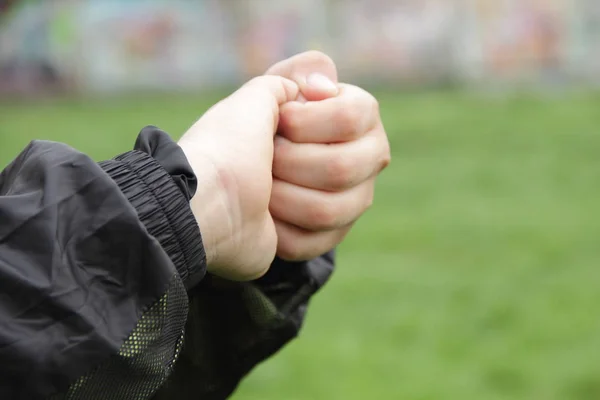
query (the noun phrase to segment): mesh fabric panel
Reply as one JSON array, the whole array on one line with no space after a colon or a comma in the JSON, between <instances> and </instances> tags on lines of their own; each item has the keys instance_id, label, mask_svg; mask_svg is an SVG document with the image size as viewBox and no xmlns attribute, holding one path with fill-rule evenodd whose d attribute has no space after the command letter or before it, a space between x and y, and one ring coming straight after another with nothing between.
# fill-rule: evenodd
<instances>
[{"instance_id":1,"label":"mesh fabric panel","mask_svg":"<svg viewBox=\"0 0 600 400\"><path fill-rule=\"evenodd\" d=\"M182 348L184 331L188 310L188 299L186 291L179 277L173 277L166 293L143 314L136 326L117 354L88 374L82 377L72 384L66 393L52 397L52 400L73 400L78 399L93 400L97 399L108 400L134 400L149 399L164 382L171 372Z\"/></svg>"},{"instance_id":2,"label":"mesh fabric panel","mask_svg":"<svg viewBox=\"0 0 600 400\"><path fill-rule=\"evenodd\" d=\"M243 375L254 365L271 354L291 337L293 333L284 317L277 309L277 305L254 284L247 282L223 282L208 276L198 289L190 293L190 311L186 327L185 345L173 373L152 400L193 399L221 400L227 398Z\"/></svg>"}]
</instances>

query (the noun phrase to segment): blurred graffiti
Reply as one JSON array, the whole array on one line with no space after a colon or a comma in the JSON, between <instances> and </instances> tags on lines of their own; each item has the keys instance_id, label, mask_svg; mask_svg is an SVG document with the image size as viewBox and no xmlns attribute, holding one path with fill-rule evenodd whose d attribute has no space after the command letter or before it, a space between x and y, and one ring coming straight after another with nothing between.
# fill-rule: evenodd
<instances>
[{"instance_id":1,"label":"blurred graffiti","mask_svg":"<svg viewBox=\"0 0 600 400\"><path fill-rule=\"evenodd\" d=\"M12 2L5 2L0 22L0 92L14 92L35 93L41 91L59 91L68 90L74 82L68 62L71 56L69 52L73 49L72 42L74 32L72 28L71 9L58 7L54 9L50 8L47 4L26 3Z\"/></svg>"},{"instance_id":2,"label":"blurred graffiti","mask_svg":"<svg viewBox=\"0 0 600 400\"><path fill-rule=\"evenodd\" d=\"M560 0L549 1L533 0L506 0L495 2L476 0L471 3L474 17L475 32L473 36L481 50L480 68L482 76L487 80L528 81L535 79L558 80L562 75L567 59L568 20L564 17L569 15L568 3Z\"/></svg>"},{"instance_id":3,"label":"blurred graffiti","mask_svg":"<svg viewBox=\"0 0 600 400\"><path fill-rule=\"evenodd\" d=\"M595 0L375 0L228 0L127 0L0 0L0 93L26 93L85 90L102 91L141 89L165 89L199 90L212 86L232 84L262 72L273 62L307 49L321 49L335 57L344 79L391 84L429 84L447 81L472 82L482 85L492 82L556 84L569 81L600 82L600 3Z\"/></svg>"},{"instance_id":4,"label":"blurred graffiti","mask_svg":"<svg viewBox=\"0 0 600 400\"><path fill-rule=\"evenodd\" d=\"M579 7L573 8L572 27L570 36L572 39L569 48L571 56L571 63L569 67L580 80L589 83L600 84L600 3L596 0L580 0Z\"/></svg>"},{"instance_id":5,"label":"blurred graffiti","mask_svg":"<svg viewBox=\"0 0 600 400\"><path fill-rule=\"evenodd\" d=\"M172 89L207 86L214 84L224 77L228 79L236 71L230 71L226 64L232 65L230 58L231 50L225 42L224 24L218 23L224 18L217 2L148 2L142 7L136 2L105 1L92 3L82 11L79 31L87 44L81 50L82 81L94 90L107 91L136 88L149 89Z\"/></svg>"},{"instance_id":6,"label":"blurred graffiti","mask_svg":"<svg viewBox=\"0 0 600 400\"><path fill-rule=\"evenodd\" d=\"M454 71L455 65L453 59L453 43L455 36L453 25L457 17L458 8L451 2L443 0L361 0L349 2L337 2L331 14L337 28L331 47L345 74L366 80L401 81L410 81L419 83L443 78Z\"/></svg>"}]
</instances>

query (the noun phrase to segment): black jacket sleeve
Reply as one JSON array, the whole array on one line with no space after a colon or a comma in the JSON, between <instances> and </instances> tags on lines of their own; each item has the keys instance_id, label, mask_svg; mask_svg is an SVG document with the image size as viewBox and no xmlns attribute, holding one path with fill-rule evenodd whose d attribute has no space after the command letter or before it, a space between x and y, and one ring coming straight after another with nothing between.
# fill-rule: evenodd
<instances>
[{"instance_id":1,"label":"black jacket sleeve","mask_svg":"<svg viewBox=\"0 0 600 400\"><path fill-rule=\"evenodd\" d=\"M276 259L266 276L254 282L227 282L208 275L190 294L190 308L182 352L171 376L155 397L155 400L180 399L224 399L233 393L240 381L252 368L278 351L287 343L298 335L302 325L310 298L326 283L334 269L334 253L330 252L311 261L294 263Z\"/></svg>"},{"instance_id":2,"label":"black jacket sleeve","mask_svg":"<svg viewBox=\"0 0 600 400\"><path fill-rule=\"evenodd\" d=\"M196 179L182 151L166 134L151 126L141 132L133 150L101 164L63 144L34 140L0 175L0 399L161 399L224 399L234 390L241 378L255 365L275 352L299 332L308 300L327 279L333 267L333 257L329 254L309 262L292 264L277 259L266 276L254 282L242 283L224 282L206 274L205 256L199 229L188 204L196 189Z\"/></svg>"},{"instance_id":3,"label":"black jacket sleeve","mask_svg":"<svg viewBox=\"0 0 600 400\"><path fill-rule=\"evenodd\" d=\"M141 132L135 150L98 165L88 157L63 144L41 141L33 141L0 175L0 398L33 400L49 398L114 399L149 398L168 376L180 347L187 314L188 301L184 285L190 287L201 279L205 271L204 256L200 233L189 207L189 200L195 189L195 178L181 149L165 134L151 127Z\"/></svg>"}]
</instances>

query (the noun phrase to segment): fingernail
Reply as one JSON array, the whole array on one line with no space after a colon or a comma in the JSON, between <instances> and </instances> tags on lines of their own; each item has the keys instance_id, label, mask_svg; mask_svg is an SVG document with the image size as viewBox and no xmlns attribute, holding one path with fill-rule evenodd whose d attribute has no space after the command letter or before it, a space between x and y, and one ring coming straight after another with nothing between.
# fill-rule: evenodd
<instances>
[{"instance_id":1,"label":"fingernail","mask_svg":"<svg viewBox=\"0 0 600 400\"><path fill-rule=\"evenodd\" d=\"M336 84L327 77L319 73L312 73L307 78L307 83L308 85L320 90L337 92L337 88Z\"/></svg>"}]
</instances>

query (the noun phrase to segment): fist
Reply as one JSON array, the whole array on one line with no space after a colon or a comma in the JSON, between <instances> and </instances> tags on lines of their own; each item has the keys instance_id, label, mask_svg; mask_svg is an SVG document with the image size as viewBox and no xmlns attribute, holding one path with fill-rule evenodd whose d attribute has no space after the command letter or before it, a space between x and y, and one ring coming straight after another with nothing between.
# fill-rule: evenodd
<instances>
[{"instance_id":1,"label":"fist","mask_svg":"<svg viewBox=\"0 0 600 400\"><path fill-rule=\"evenodd\" d=\"M272 166L274 146L273 137L277 128L282 105L297 98L299 90L296 84L285 78L272 76L254 78L237 91L208 110L188 131L179 142L197 176L199 184L196 196L191 200L191 206L200 228L207 256L208 272L230 280L249 280L261 276L269 267L276 253L277 237L274 222L269 212L269 204L272 187Z\"/></svg>"},{"instance_id":2,"label":"fist","mask_svg":"<svg viewBox=\"0 0 600 400\"><path fill-rule=\"evenodd\" d=\"M278 238L277 254L281 258L292 261L309 260L332 249L341 242L357 219L371 206L374 196L376 176L390 163L390 147L380 115L378 102L371 94L356 86L337 83L336 66L330 58L320 52L306 52L274 65L266 73L287 78L299 84L300 94L296 100L282 105L273 163L273 184L269 208L274 221Z\"/></svg>"}]
</instances>

